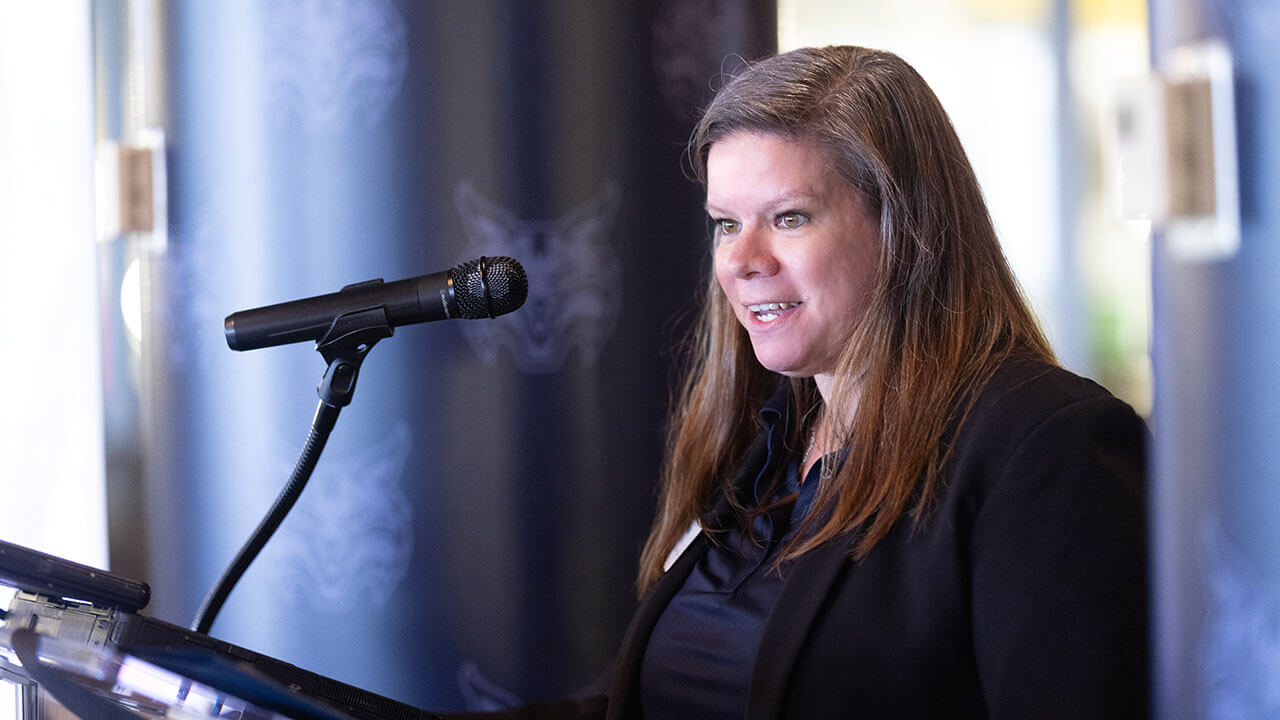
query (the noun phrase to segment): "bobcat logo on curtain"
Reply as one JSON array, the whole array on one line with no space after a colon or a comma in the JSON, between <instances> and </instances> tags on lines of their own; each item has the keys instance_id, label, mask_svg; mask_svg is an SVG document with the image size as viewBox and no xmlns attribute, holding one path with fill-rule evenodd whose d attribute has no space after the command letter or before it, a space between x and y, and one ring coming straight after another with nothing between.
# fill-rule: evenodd
<instances>
[{"instance_id":1,"label":"bobcat logo on curtain","mask_svg":"<svg viewBox=\"0 0 1280 720\"><path fill-rule=\"evenodd\" d=\"M464 256L507 255L520 261L529 278L529 297L521 310L488 322L466 324L463 331L470 345L486 363L495 363L500 347L505 347L518 367L525 373L541 374L559 371L574 348L583 366L592 367L615 327L621 299L621 275L616 254L606 243L620 200L620 192L613 182L606 183L595 197L551 221L525 220L479 195L469 182L460 183L454 196L470 241Z\"/></svg>"},{"instance_id":2,"label":"bobcat logo on curtain","mask_svg":"<svg viewBox=\"0 0 1280 720\"><path fill-rule=\"evenodd\" d=\"M354 122L369 128L377 124L401 89L408 61L405 24L396 7L386 0L365 0L361 2L344 2L336 0L276 0L267 11L263 68L268 82L267 100L277 107L271 119L282 128L298 123L315 136L336 136Z\"/></svg>"},{"instance_id":3,"label":"bobcat logo on curtain","mask_svg":"<svg viewBox=\"0 0 1280 720\"><path fill-rule=\"evenodd\" d=\"M413 508L400 483L412 445L412 431L405 422L396 422L379 442L345 457L330 455L318 467L306 491L263 553L265 573L276 579L282 601L304 605L333 617L363 609L384 609L408 572L413 548ZM288 455L280 454L278 471L272 477L288 476Z\"/></svg>"}]
</instances>

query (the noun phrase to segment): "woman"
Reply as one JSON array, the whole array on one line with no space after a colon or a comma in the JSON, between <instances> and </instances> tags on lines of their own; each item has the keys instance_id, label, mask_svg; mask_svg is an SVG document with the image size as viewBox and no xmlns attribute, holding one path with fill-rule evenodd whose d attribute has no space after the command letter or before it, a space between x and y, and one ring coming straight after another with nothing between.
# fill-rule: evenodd
<instances>
[{"instance_id":1,"label":"woman","mask_svg":"<svg viewBox=\"0 0 1280 720\"><path fill-rule=\"evenodd\" d=\"M714 227L714 270L692 351L692 365L673 414L659 516L643 553L639 577L642 600L619 655L606 711L609 718L1138 718L1147 715L1143 422L1100 387L1059 368L1000 251L977 181L943 109L922 79L895 55L850 46L794 51L753 64L719 91L695 130L689 151Z\"/></svg>"},{"instance_id":2,"label":"woman","mask_svg":"<svg viewBox=\"0 0 1280 720\"><path fill-rule=\"evenodd\" d=\"M1131 410L1099 387L1059 369L1007 266L970 165L944 111L921 77L895 55L855 47L798 50L754 64L720 90L695 129L689 152L714 225L714 267L690 372L673 417L658 520L642 556L639 584L645 595L620 655L610 702L610 717L1140 717L1147 713L1143 425ZM702 528L686 550L679 546L689 527Z\"/></svg>"}]
</instances>

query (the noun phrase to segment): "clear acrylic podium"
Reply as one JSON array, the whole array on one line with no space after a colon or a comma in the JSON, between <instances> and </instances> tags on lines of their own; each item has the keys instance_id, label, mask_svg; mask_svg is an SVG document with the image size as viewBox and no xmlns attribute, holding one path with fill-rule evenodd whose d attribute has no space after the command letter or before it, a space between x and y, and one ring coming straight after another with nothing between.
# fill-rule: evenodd
<instances>
[{"instance_id":1,"label":"clear acrylic podium","mask_svg":"<svg viewBox=\"0 0 1280 720\"><path fill-rule=\"evenodd\" d=\"M289 687L246 664L222 656L205 648L140 648L128 651L116 647L112 631L121 627L119 617L71 602L19 592L14 595L0 630L0 720L135 720L139 718L226 718L230 720L353 720L352 716ZM27 625L44 627L43 632L32 631ZM86 616L93 625L85 628Z\"/></svg>"},{"instance_id":2,"label":"clear acrylic podium","mask_svg":"<svg viewBox=\"0 0 1280 720\"><path fill-rule=\"evenodd\" d=\"M438 720L438 715L185 628L139 614L151 596L146 584L0 540L0 720L135 720L139 718L226 718L230 720Z\"/></svg>"},{"instance_id":3,"label":"clear acrylic podium","mask_svg":"<svg viewBox=\"0 0 1280 720\"><path fill-rule=\"evenodd\" d=\"M45 636L20 628L2 627L0 631L0 704L0 720L58 720L79 718L83 720L130 720L137 718L239 718L246 720L289 720L292 716L261 707L229 693L128 654Z\"/></svg>"}]
</instances>

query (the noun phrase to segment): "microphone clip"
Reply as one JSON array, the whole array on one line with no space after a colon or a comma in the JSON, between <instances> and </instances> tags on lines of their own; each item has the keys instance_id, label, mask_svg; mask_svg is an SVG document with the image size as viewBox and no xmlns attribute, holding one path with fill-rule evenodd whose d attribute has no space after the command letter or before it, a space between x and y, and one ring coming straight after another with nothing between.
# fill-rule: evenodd
<instances>
[{"instance_id":1,"label":"microphone clip","mask_svg":"<svg viewBox=\"0 0 1280 720\"><path fill-rule=\"evenodd\" d=\"M342 314L336 317L328 330L316 343L316 349L328 363L328 367L316 390L322 402L334 408L344 407L351 402L361 364L374 345L381 339L392 336L394 332L388 319L385 306L379 305Z\"/></svg>"}]
</instances>

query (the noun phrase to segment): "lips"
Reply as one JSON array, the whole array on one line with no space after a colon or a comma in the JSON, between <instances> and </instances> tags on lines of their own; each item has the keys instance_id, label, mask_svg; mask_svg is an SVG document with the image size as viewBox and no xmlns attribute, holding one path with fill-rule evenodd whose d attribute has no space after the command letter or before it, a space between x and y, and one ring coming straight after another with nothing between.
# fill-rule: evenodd
<instances>
[{"instance_id":1,"label":"lips","mask_svg":"<svg viewBox=\"0 0 1280 720\"><path fill-rule=\"evenodd\" d=\"M758 321L766 323L776 320L780 314L797 306L801 303L795 302L767 302L769 303L752 304L747 306L748 310L753 313Z\"/></svg>"}]
</instances>

